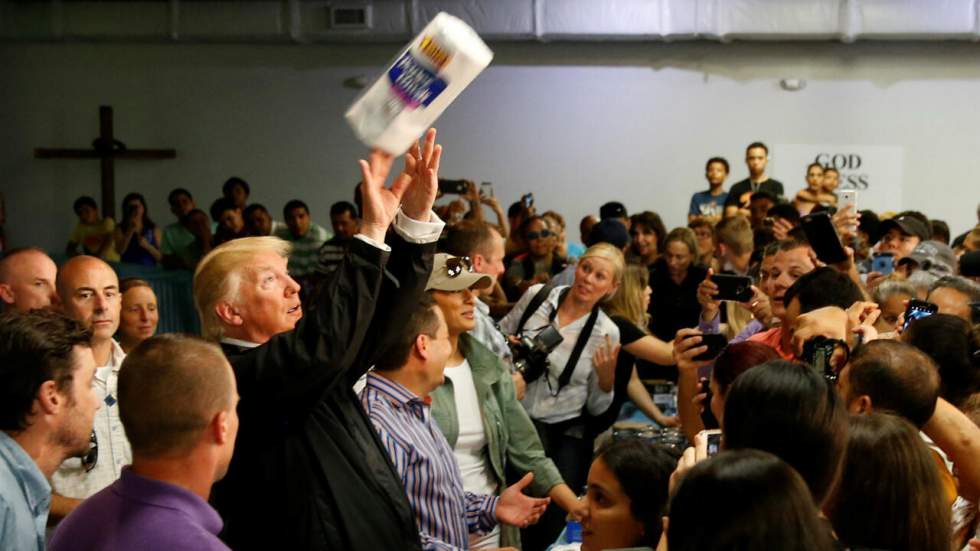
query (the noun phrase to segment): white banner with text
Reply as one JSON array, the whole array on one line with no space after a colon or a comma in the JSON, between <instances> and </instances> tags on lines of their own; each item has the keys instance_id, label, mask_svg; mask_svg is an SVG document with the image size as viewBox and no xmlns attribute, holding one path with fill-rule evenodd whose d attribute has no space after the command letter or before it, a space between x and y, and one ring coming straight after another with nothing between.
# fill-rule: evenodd
<instances>
[{"instance_id":1,"label":"white banner with text","mask_svg":"<svg viewBox=\"0 0 980 551\"><path fill-rule=\"evenodd\" d=\"M823 166L836 168L840 174L838 190L858 190L857 203L859 209L870 209L877 212L902 210L902 198L904 155L904 148L895 146L839 145L779 144L773 146L770 155L769 173L784 184L786 196L790 199L800 190L806 187L805 176L809 163L817 162Z\"/></svg>"}]
</instances>

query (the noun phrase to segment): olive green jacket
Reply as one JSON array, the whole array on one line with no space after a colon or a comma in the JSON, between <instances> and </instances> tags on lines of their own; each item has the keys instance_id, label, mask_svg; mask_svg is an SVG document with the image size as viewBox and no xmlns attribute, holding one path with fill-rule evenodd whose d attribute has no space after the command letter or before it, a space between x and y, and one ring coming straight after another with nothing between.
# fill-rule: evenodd
<instances>
[{"instance_id":1,"label":"olive green jacket","mask_svg":"<svg viewBox=\"0 0 980 551\"><path fill-rule=\"evenodd\" d=\"M517 400L511 375L497 356L471 336L465 333L459 336L458 346L471 367L477 395L480 402L491 470L500 490L507 487L505 467L523 475L529 471L535 474L529 491L534 495L545 497L554 486L563 483L560 473L552 461L545 454L536 430L521 403ZM444 384L432 392L431 415L451 447L455 448L459 433L458 415L455 404L453 384L447 377ZM518 531L511 526L501 526L501 546L520 546Z\"/></svg>"}]
</instances>

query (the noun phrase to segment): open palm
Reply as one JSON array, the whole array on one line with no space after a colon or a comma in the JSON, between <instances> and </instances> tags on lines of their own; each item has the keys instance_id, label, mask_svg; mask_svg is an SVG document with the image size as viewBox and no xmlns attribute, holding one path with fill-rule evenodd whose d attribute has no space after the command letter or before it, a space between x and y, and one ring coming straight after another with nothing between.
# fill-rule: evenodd
<instances>
[{"instance_id":1,"label":"open palm","mask_svg":"<svg viewBox=\"0 0 980 551\"><path fill-rule=\"evenodd\" d=\"M424 145L415 147L406 154L404 168L394 179L390 187L386 187L385 183L396 157L377 148L371 150L367 160L359 160L362 177L361 191L363 200L362 233L377 241L383 241L385 233L401 206L406 216L419 220L428 221L428 213L435 199L438 186L438 171L442 148L435 143L436 129L430 129L425 136Z\"/></svg>"},{"instance_id":2,"label":"open palm","mask_svg":"<svg viewBox=\"0 0 980 551\"><path fill-rule=\"evenodd\" d=\"M533 479L533 473L527 473L522 479L502 492L496 508L496 515L499 522L512 526L525 527L538 521L550 502L550 498L533 498L522 493L523 489L527 487Z\"/></svg>"}]
</instances>

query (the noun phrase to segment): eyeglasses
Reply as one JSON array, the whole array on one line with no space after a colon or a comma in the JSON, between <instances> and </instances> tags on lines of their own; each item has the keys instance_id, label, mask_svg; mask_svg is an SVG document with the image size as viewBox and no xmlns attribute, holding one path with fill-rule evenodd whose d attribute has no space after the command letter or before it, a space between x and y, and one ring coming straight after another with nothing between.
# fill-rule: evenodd
<instances>
[{"instance_id":1,"label":"eyeglasses","mask_svg":"<svg viewBox=\"0 0 980 551\"><path fill-rule=\"evenodd\" d=\"M447 258L446 263L447 275L451 278L455 278L465 271L472 272L472 264L471 259L467 256L463 256L459 257L453 257Z\"/></svg>"},{"instance_id":2,"label":"eyeglasses","mask_svg":"<svg viewBox=\"0 0 980 551\"><path fill-rule=\"evenodd\" d=\"M90 447L88 451L85 455L81 457L81 464L85 470L86 473L92 471L97 464L98 456L98 442L96 433L93 429L90 436Z\"/></svg>"},{"instance_id":3,"label":"eyeglasses","mask_svg":"<svg viewBox=\"0 0 980 551\"><path fill-rule=\"evenodd\" d=\"M551 236L553 233L548 230L542 230L539 232L534 231L526 233L526 238L529 240L535 240L541 238L546 238Z\"/></svg>"}]
</instances>

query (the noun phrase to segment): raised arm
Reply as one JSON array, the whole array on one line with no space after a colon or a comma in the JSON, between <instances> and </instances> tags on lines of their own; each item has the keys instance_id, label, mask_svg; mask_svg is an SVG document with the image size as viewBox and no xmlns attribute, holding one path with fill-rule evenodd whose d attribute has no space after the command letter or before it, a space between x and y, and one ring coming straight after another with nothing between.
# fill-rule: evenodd
<instances>
[{"instance_id":1,"label":"raised arm","mask_svg":"<svg viewBox=\"0 0 980 551\"><path fill-rule=\"evenodd\" d=\"M923 428L923 432L933 440L937 446L945 452L954 465L959 483L959 494L970 501L975 501L980 495L980 429L963 413L944 399L939 398L933 415Z\"/></svg>"},{"instance_id":2,"label":"raised arm","mask_svg":"<svg viewBox=\"0 0 980 551\"><path fill-rule=\"evenodd\" d=\"M362 173L363 217L361 231L352 242L342 263L324 284L314 301L314 308L299 321L294 331L275 336L267 343L235 362L242 394L249 392L246 385L257 385L256 394L270 397L270 406L303 413L320 400L326 387L336 384L350 384L350 377L365 372L390 333L390 324L403 319L402 315L418 299L430 270L433 244L412 244L413 220L430 219L440 147L435 146L435 130L427 134L425 150L420 148L406 156L405 169L395 177L391 187L384 186L394 158L379 150L372 151L367 161L360 161ZM393 250L384 244L385 235L394 220L397 234L392 237ZM442 228L439 221L431 225L435 236L425 236L425 240L434 242ZM386 275L386 265L396 282Z\"/></svg>"}]
</instances>

